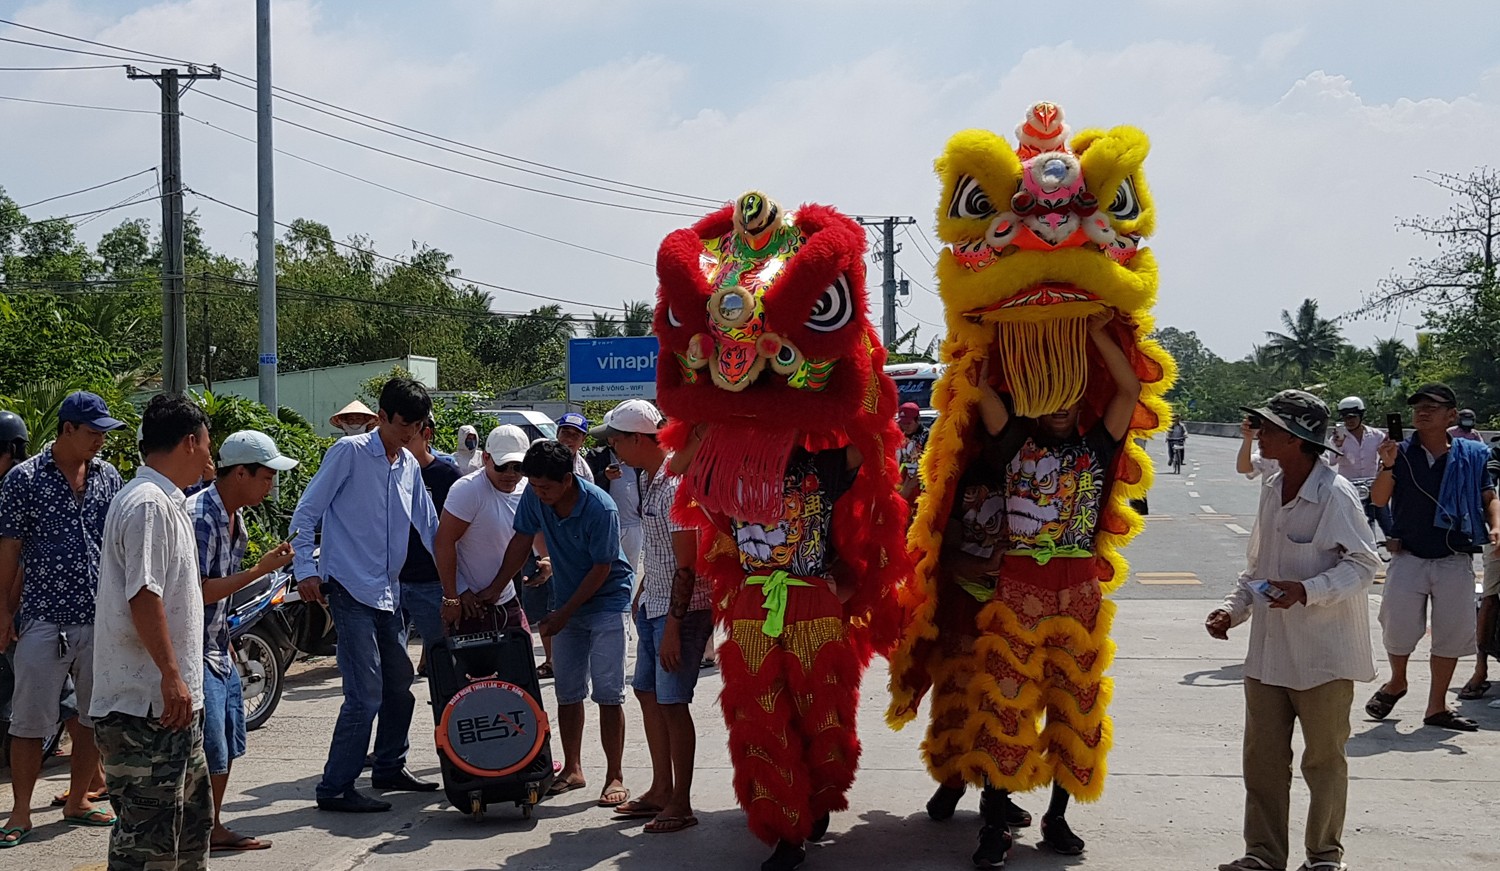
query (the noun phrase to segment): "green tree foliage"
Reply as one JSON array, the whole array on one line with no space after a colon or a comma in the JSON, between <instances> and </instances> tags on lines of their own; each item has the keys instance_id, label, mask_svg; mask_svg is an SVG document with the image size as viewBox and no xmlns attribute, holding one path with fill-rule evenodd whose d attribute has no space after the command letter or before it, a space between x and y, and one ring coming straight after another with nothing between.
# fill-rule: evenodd
<instances>
[{"instance_id":1,"label":"green tree foliage","mask_svg":"<svg viewBox=\"0 0 1500 871\"><path fill-rule=\"evenodd\" d=\"M1266 359L1273 365L1284 370L1295 372L1305 381L1318 366L1334 361L1343 341L1339 327L1332 321L1319 317L1317 301L1305 298L1294 315L1284 309L1280 315L1284 332L1267 331Z\"/></svg>"}]
</instances>

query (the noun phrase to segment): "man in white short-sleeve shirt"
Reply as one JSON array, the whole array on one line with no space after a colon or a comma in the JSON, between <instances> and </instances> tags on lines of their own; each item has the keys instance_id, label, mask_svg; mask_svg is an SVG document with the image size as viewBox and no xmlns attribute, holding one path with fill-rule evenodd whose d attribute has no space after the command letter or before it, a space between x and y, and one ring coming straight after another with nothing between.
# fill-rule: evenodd
<instances>
[{"instance_id":1,"label":"man in white short-sleeve shirt","mask_svg":"<svg viewBox=\"0 0 1500 871\"><path fill-rule=\"evenodd\" d=\"M524 431L512 424L495 427L487 437L480 470L463 477L451 487L434 541L435 559L443 589L442 618L448 629L496 620L502 625L526 627L526 623L515 585L508 578L494 606L486 606L476 595L499 581L497 577L514 531L515 512L527 485L520 469L529 441Z\"/></svg>"},{"instance_id":2,"label":"man in white short-sleeve shirt","mask_svg":"<svg viewBox=\"0 0 1500 871\"><path fill-rule=\"evenodd\" d=\"M181 488L195 484L211 457L207 415L192 401L178 394L155 396L143 415L141 443L145 464L112 502L104 524L95 625L94 678L90 711L110 793L118 818L110 839L109 867L206 869L213 808L202 733L204 612L196 537Z\"/></svg>"}]
</instances>

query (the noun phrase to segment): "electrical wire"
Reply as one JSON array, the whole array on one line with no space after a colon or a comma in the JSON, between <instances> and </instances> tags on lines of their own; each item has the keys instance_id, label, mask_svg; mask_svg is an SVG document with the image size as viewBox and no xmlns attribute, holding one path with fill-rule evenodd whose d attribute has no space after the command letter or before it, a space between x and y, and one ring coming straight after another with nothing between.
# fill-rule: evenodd
<instances>
[{"instance_id":1,"label":"electrical wire","mask_svg":"<svg viewBox=\"0 0 1500 871\"><path fill-rule=\"evenodd\" d=\"M4 95L0 95L0 100L60 107L135 114L144 114L158 116L162 115L161 111L103 106L44 100Z\"/></svg>"},{"instance_id":2,"label":"electrical wire","mask_svg":"<svg viewBox=\"0 0 1500 871\"><path fill-rule=\"evenodd\" d=\"M574 306L587 306L598 309L629 311L627 306L596 306L592 304L528 291L466 277L459 277L442 271L426 269L407 260L386 255L345 242L329 239L331 244L379 259L451 280L508 293ZM188 187L184 187L185 192L249 216L256 217L255 211L231 204ZM278 221L275 225L288 229L292 228L290 224Z\"/></svg>"},{"instance_id":3,"label":"electrical wire","mask_svg":"<svg viewBox=\"0 0 1500 871\"><path fill-rule=\"evenodd\" d=\"M70 197L113 185L147 173L155 172L155 167L151 167L114 180L98 184L82 189L58 195L18 206L22 210L56 200Z\"/></svg>"},{"instance_id":4,"label":"electrical wire","mask_svg":"<svg viewBox=\"0 0 1500 871\"><path fill-rule=\"evenodd\" d=\"M133 198L104 208L64 215L26 221L22 223L7 226L3 229L13 232L30 226L59 221L70 221L76 218L97 215L123 208L161 199L164 195L158 194L147 197ZM147 193L155 187L143 192Z\"/></svg>"},{"instance_id":5,"label":"electrical wire","mask_svg":"<svg viewBox=\"0 0 1500 871\"><path fill-rule=\"evenodd\" d=\"M516 171L615 194L698 209L723 205L721 201L673 194L669 197L640 193L574 179L544 171L472 154L384 128L353 118L347 118L309 104L283 96L277 97L284 101L380 133L469 159ZM228 78L229 83L253 90L256 86ZM466 149L481 150L476 147L464 145ZM520 159L507 156L507 159L516 160ZM694 202L695 198L703 202Z\"/></svg>"},{"instance_id":6,"label":"electrical wire","mask_svg":"<svg viewBox=\"0 0 1500 871\"><path fill-rule=\"evenodd\" d=\"M496 157L591 180L697 202L683 204L719 207L726 201L722 198L706 197L626 182L616 179L580 172L502 152L403 125L350 109L278 86L273 86L272 90L277 93L278 99L352 123L358 123L347 115L434 140ZM254 88L255 79L229 70L222 70L230 82L248 88ZM300 102L292 97L299 98L315 105Z\"/></svg>"},{"instance_id":7,"label":"electrical wire","mask_svg":"<svg viewBox=\"0 0 1500 871\"><path fill-rule=\"evenodd\" d=\"M141 64L148 64L156 62L147 58L96 52L78 49L4 37L0 37L1 42L90 56L128 61ZM1 21L0 23L10 23Z\"/></svg>"},{"instance_id":8,"label":"electrical wire","mask_svg":"<svg viewBox=\"0 0 1500 871\"><path fill-rule=\"evenodd\" d=\"M912 240L914 244L914 250L927 262L929 266L935 269L935 261L923 251L920 244L916 241L918 237L910 231L910 225L903 225L902 229L907 238Z\"/></svg>"},{"instance_id":9,"label":"electrical wire","mask_svg":"<svg viewBox=\"0 0 1500 871\"><path fill-rule=\"evenodd\" d=\"M420 202L476 220L529 236L549 241L576 249L647 267L654 267L651 263L536 232L473 213L362 177L280 148L273 148L275 152L282 155L356 181ZM208 121L184 114L182 117L241 140L254 144L256 140Z\"/></svg>"},{"instance_id":10,"label":"electrical wire","mask_svg":"<svg viewBox=\"0 0 1500 871\"><path fill-rule=\"evenodd\" d=\"M523 185L469 172L396 152L296 122L278 115L275 120L286 125L384 155L475 180L572 201L632 211L681 217L699 217L693 213L670 211L599 200ZM201 96L253 113L255 109L205 91L199 92Z\"/></svg>"},{"instance_id":11,"label":"electrical wire","mask_svg":"<svg viewBox=\"0 0 1500 871\"><path fill-rule=\"evenodd\" d=\"M156 60L187 64L193 63L192 61L146 52L54 31L5 19L0 19L0 24L6 25L51 36L118 51L129 52ZM60 50L87 53L80 50L53 46L43 46ZM207 64L197 64L201 66L210 66Z\"/></svg>"},{"instance_id":12,"label":"electrical wire","mask_svg":"<svg viewBox=\"0 0 1500 871\"><path fill-rule=\"evenodd\" d=\"M13 72L36 71L65 71L86 70L121 69L125 65L117 64L107 65L48 66L34 66L0 67L0 71Z\"/></svg>"}]
</instances>

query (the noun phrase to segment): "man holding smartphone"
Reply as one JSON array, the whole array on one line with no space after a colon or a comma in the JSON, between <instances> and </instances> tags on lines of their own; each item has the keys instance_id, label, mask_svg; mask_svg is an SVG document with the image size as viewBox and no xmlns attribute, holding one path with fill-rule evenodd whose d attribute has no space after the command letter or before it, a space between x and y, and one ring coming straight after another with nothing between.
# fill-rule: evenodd
<instances>
[{"instance_id":1,"label":"man holding smartphone","mask_svg":"<svg viewBox=\"0 0 1500 871\"><path fill-rule=\"evenodd\" d=\"M1262 456L1277 463L1260 490L1259 510L1249 546L1248 564L1235 589L1205 621L1210 636L1226 640L1229 628L1251 620L1251 635L1244 668L1246 710L1243 756L1245 792L1244 857L1219 866L1220 871L1280 871L1287 867L1293 726L1300 723L1305 745L1301 768L1311 796L1305 832L1306 871L1343 869L1343 836L1348 784L1345 744L1348 739L1355 682L1375 679L1366 597L1380 562L1355 488L1320 459L1327 442L1328 409L1321 400L1300 390L1283 390L1260 407L1243 409L1253 417Z\"/></svg>"},{"instance_id":2,"label":"man holding smartphone","mask_svg":"<svg viewBox=\"0 0 1500 871\"><path fill-rule=\"evenodd\" d=\"M1485 467L1490 453L1482 443L1451 436L1448 431L1458 418L1456 395L1447 385L1425 384L1409 397L1415 433L1399 444L1391 440L1380 448L1381 467L1370 494L1376 506L1392 505L1393 537L1400 540L1400 550L1390 564L1379 616L1392 675L1366 704L1366 712L1376 720L1384 719L1408 691L1407 670L1409 657L1428 630L1428 612L1431 616L1431 678L1423 724L1452 730L1477 731L1478 723L1448 708L1446 694L1459 658L1476 652L1473 555L1500 541L1500 502Z\"/></svg>"}]
</instances>

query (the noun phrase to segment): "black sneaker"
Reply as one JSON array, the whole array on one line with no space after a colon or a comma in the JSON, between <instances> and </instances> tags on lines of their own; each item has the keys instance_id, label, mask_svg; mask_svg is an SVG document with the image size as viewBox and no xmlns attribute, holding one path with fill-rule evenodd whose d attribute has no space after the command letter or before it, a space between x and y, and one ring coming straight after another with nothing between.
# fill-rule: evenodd
<instances>
[{"instance_id":1,"label":"black sneaker","mask_svg":"<svg viewBox=\"0 0 1500 871\"><path fill-rule=\"evenodd\" d=\"M972 857L974 866L978 868L999 869L1004 868L1009 851L1015 842L1007 825L985 825L980 831L978 848Z\"/></svg>"},{"instance_id":2,"label":"black sneaker","mask_svg":"<svg viewBox=\"0 0 1500 871\"><path fill-rule=\"evenodd\" d=\"M821 842L827 834L831 820L830 814L826 813L815 821L808 838L808 842Z\"/></svg>"},{"instance_id":3,"label":"black sneaker","mask_svg":"<svg viewBox=\"0 0 1500 871\"><path fill-rule=\"evenodd\" d=\"M1055 852L1061 855L1079 855L1085 850L1085 842L1072 831L1063 816L1052 817L1044 815L1042 822L1042 842Z\"/></svg>"},{"instance_id":4,"label":"black sneaker","mask_svg":"<svg viewBox=\"0 0 1500 871\"><path fill-rule=\"evenodd\" d=\"M1010 828L1014 830L1029 828L1033 823L1032 814L1015 804L1007 794L1004 798L1000 811L1002 820ZM982 819L992 821L991 794L987 791L981 793L980 810Z\"/></svg>"},{"instance_id":5,"label":"black sneaker","mask_svg":"<svg viewBox=\"0 0 1500 871\"><path fill-rule=\"evenodd\" d=\"M949 819L954 815L957 805L965 793L965 788L961 786L956 788L940 785L936 791L926 804L926 810L930 818L935 821L943 821Z\"/></svg>"},{"instance_id":6,"label":"black sneaker","mask_svg":"<svg viewBox=\"0 0 1500 871\"><path fill-rule=\"evenodd\" d=\"M343 795L317 799L316 804L320 810L345 813L374 813L391 811L392 805L388 802L370 797L351 789Z\"/></svg>"},{"instance_id":7,"label":"black sneaker","mask_svg":"<svg viewBox=\"0 0 1500 871\"><path fill-rule=\"evenodd\" d=\"M802 864L806 856L804 847L781 839L772 855L762 863L761 871L793 871Z\"/></svg>"}]
</instances>

